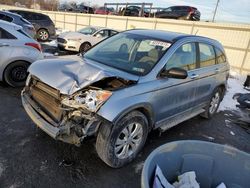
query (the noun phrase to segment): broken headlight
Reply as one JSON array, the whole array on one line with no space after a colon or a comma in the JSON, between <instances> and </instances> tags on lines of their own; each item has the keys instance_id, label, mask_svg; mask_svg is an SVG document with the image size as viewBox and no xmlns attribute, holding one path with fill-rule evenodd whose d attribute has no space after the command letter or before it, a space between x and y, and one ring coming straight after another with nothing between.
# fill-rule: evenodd
<instances>
[{"instance_id":1,"label":"broken headlight","mask_svg":"<svg viewBox=\"0 0 250 188\"><path fill-rule=\"evenodd\" d=\"M66 98L62 100L62 104L74 108L86 108L91 111L97 111L102 104L112 95L112 92L104 90L89 90L87 91L82 91L73 96L69 98Z\"/></svg>"}]
</instances>

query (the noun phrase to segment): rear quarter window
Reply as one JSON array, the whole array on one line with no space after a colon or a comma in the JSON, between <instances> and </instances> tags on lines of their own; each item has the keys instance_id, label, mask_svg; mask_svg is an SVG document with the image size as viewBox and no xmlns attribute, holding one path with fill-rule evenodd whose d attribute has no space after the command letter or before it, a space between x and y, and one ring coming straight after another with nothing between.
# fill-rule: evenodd
<instances>
[{"instance_id":1,"label":"rear quarter window","mask_svg":"<svg viewBox=\"0 0 250 188\"><path fill-rule=\"evenodd\" d=\"M0 28L0 39L17 39L17 38L7 31L2 28Z\"/></svg>"},{"instance_id":2,"label":"rear quarter window","mask_svg":"<svg viewBox=\"0 0 250 188\"><path fill-rule=\"evenodd\" d=\"M220 50L217 48L215 48L216 56L216 60L217 64L225 63L226 61L226 57L224 53Z\"/></svg>"},{"instance_id":3,"label":"rear quarter window","mask_svg":"<svg viewBox=\"0 0 250 188\"><path fill-rule=\"evenodd\" d=\"M200 66L201 68L209 66L215 65L216 61L215 60L215 52L213 46L211 45L200 43L199 43L200 59Z\"/></svg>"}]
</instances>

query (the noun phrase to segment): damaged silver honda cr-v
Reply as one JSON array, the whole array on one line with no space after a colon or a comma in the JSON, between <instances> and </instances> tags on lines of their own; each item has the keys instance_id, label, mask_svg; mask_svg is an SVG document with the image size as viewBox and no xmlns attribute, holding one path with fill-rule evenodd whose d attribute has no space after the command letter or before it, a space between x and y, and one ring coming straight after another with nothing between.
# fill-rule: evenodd
<instances>
[{"instance_id":1,"label":"damaged silver honda cr-v","mask_svg":"<svg viewBox=\"0 0 250 188\"><path fill-rule=\"evenodd\" d=\"M132 160L142 148L150 130L158 128L163 131L179 123L199 114L209 118L215 113L224 94L229 68L223 48L217 41L202 37L168 32L148 30L131 30L116 35L100 43L86 53L82 57L50 59L34 62L29 69L29 76L22 94L23 107L38 127L54 138L71 144L80 145L87 136L97 136L96 145L97 153L104 162L113 167L120 167Z\"/></svg>"}]
</instances>

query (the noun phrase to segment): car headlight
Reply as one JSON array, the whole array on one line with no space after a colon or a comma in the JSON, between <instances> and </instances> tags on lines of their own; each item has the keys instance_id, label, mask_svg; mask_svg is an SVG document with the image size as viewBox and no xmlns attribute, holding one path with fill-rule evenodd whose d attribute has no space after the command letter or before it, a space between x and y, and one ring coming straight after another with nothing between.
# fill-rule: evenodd
<instances>
[{"instance_id":1,"label":"car headlight","mask_svg":"<svg viewBox=\"0 0 250 188\"><path fill-rule=\"evenodd\" d=\"M70 98L66 98L62 100L62 104L74 108L86 108L91 111L97 111L104 102L108 100L108 99L112 94L112 92L104 90L88 90L86 91L77 93L77 94Z\"/></svg>"}]
</instances>

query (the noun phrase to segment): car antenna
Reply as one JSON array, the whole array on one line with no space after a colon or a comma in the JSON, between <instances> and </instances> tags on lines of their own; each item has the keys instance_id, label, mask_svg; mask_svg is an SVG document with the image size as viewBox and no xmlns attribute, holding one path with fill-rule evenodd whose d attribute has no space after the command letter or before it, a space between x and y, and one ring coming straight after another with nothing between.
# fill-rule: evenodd
<instances>
[{"instance_id":1,"label":"car antenna","mask_svg":"<svg viewBox=\"0 0 250 188\"><path fill-rule=\"evenodd\" d=\"M195 34L196 36L199 30L197 28L197 30Z\"/></svg>"}]
</instances>

